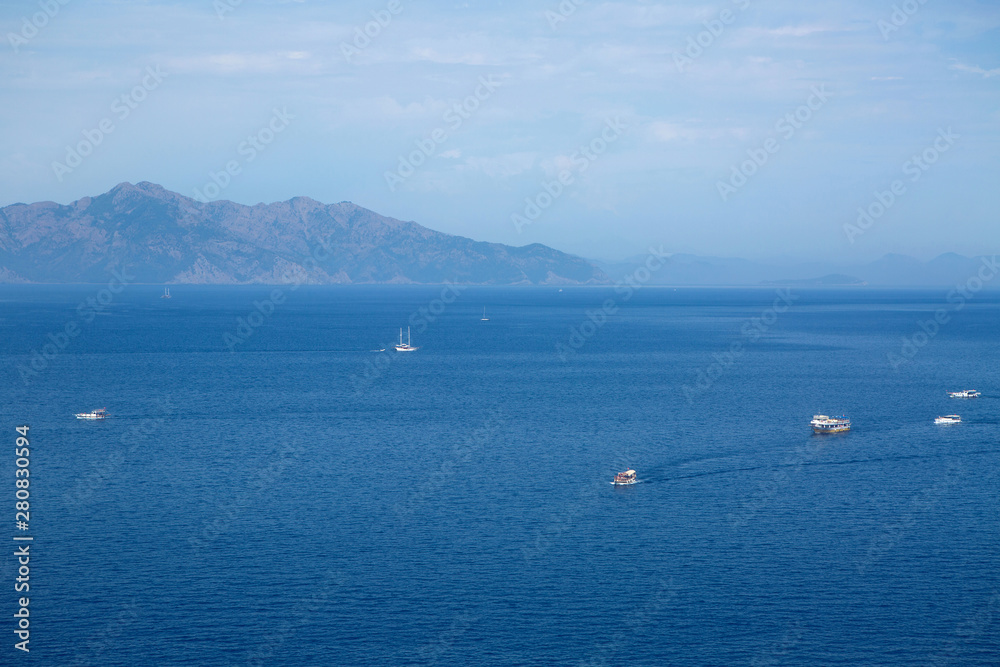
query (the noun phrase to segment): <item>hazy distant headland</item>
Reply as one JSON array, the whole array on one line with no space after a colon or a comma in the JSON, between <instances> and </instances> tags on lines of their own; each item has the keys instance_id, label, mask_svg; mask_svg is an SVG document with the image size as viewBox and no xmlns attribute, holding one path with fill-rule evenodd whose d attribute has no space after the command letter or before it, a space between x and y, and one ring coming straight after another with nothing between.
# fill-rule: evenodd
<instances>
[{"instance_id":1,"label":"hazy distant headland","mask_svg":"<svg viewBox=\"0 0 1000 667\"><path fill-rule=\"evenodd\" d=\"M672 254L661 270L654 273L648 281L648 285L693 286L784 286L804 288L864 287L928 287L955 286L977 276L984 265L988 272L998 261L992 256L967 257L953 253L945 253L929 261L923 261L906 255L888 254L872 262L838 262L818 258L810 261L760 262L737 258L706 257L687 254ZM630 271L645 258L636 257L619 262L596 262L613 280Z\"/></svg>"}]
</instances>

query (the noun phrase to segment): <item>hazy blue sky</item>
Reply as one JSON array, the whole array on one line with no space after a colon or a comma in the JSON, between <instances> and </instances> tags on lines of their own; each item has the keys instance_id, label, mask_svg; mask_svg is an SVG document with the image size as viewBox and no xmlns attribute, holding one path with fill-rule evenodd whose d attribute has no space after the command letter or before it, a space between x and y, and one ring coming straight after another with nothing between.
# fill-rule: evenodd
<instances>
[{"instance_id":1,"label":"hazy blue sky","mask_svg":"<svg viewBox=\"0 0 1000 667\"><path fill-rule=\"evenodd\" d=\"M972 254L1000 252L1000 2L924 0L888 1L821 3L751 0L658 3L551 0L462 3L392 0L345 3L267 0L127 1L7 0L0 9L5 44L0 49L0 204L52 200L63 203L106 191L119 182L149 180L192 197L233 161L229 186L206 192L249 205L305 195L324 202L352 201L378 212L473 238L521 245L537 241L591 257L612 258L638 254L651 242L674 251L760 258L782 256L867 259L892 251L928 257L947 250ZM879 213L875 191L886 192L899 180L887 210L860 234L846 230L863 206ZM410 174L387 181L420 141L432 154ZM546 208L519 231L511 215L527 215L525 198L538 198ZM543 186L562 175L567 184L551 201ZM374 14L386 25L369 24L370 43L354 39ZM87 156L67 157L67 147L82 143ZM907 163L924 152L935 164ZM577 151L594 142L589 158Z\"/></svg>"}]
</instances>

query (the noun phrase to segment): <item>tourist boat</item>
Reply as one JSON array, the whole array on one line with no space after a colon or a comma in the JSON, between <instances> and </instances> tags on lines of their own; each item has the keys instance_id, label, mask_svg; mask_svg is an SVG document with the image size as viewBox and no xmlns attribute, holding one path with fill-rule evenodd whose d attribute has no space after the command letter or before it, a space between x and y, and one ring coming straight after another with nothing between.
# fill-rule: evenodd
<instances>
[{"instance_id":1,"label":"tourist boat","mask_svg":"<svg viewBox=\"0 0 1000 667\"><path fill-rule=\"evenodd\" d=\"M76 419L89 420L99 420L107 418L107 413L105 408L100 408L88 413L79 413L75 414Z\"/></svg>"},{"instance_id":2,"label":"tourist boat","mask_svg":"<svg viewBox=\"0 0 1000 667\"><path fill-rule=\"evenodd\" d=\"M964 390L956 392L948 392L950 398L977 398L981 396L981 392L974 390Z\"/></svg>"},{"instance_id":3,"label":"tourist boat","mask_svg":"<svg viewBox=\"0 0 1000 667\"><path fill-rule=\"evenodd\" d=\"M489 321L489 318L486 317L486 310L484 306L483 315L480 321Z\"/></svg>"},{"instance_id":4,"label":"tourist boat","mask_svg":"<svg viewBox=\"0 0 1000 667\"><path fill-rule=\"evenodd\" d=\"M958 415L948 415L946 416L940 416L935 419L934 423L938 425L945 425L961 423L961 417Z\"/></svg>"},{"instance_id":5,"label":"tourist boat","mask_svg":"<svg viewBox=\"0 0 1000 667\"><path fill-rule=\"evenodd\" d=\"M169 288L165 288L164 294L159 298L166 299L170 299L171 297L170 293Z\"/></svg>"},{"instance_id":6,"label":"tourist boat","mask_svg":"<svg viewBox=\"0 0 1000 667\"><path fill-rule=\"evenodd\" d=\"M400 340L399 344L395 346L395 349L400 352L411 352L420 349L411 345L410 334L410 329L408 326L407 331L407 343L404 344L402 341L402 330L400 327Z\"/></svg>"},{"instance_id":7,"label":"tourist boat","mask_svg":"<svg viewBox=\"0 0 1000 667\"><path fill-rule=\"evenodd\" d=\"M635 484L637 480L636 477L636 471L630 469L624 472L617 473L612 484L617 486L622 485L628 485Z\"/></svg>"},{"instance_id":8,"label":"tourist boat","mask_svg":"<svg viewBox=\"0 0 1000 667\"><path fill-rule=\"evenodd\" d=\"M845 416L838 416L830 417L826 415L815 415L810 424L815 433L832 433L848 431L851 429L851 421Z\"/></svg>"}]
</instances>

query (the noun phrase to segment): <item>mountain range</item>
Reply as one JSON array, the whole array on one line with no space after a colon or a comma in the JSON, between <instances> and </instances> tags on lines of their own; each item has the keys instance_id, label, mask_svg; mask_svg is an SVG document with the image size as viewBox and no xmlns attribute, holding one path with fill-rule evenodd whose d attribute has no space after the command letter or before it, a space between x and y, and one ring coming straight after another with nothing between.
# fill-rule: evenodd
<instances>
[{"instance_id":1,"label":"mountain range","mask_svg":"<svg viewBox=\"0 0 1000 667\"><path fill-rule=\"evenodd\" d=\"M281 284L294 280L311 284L406 283L524 284L557 285L609 283L607 276L590 262L539 244L518 247L474 241L383 216L349 202L327 205L302 196L278 203L245 206L228 201L200 202L147 182L120 184L104 194L63 205L52 202L10 205L0 209L0 283L104 283L113 269L125 269L140 283L238 284Z\"/></svg>"},{"instance_id":2,"label":"mountain range","mask_svg":"<svg viewBox=\"0 0 1000 667\"><path fill-rule=\"evenodd\" d=\"M199 202L148 182L118 184L107 193L62 205L50 201L0 207L0 283L106 283L115 269L126 270L137 283L174 284L280 284L294 281L315 284L436 284L446 282L489 285L607 285L634 276L647 257L640 256L620 261L587 260L537 243L521 247L472 240L383 216L349 202L326 205L304 196L276 203L247 206L228 201ZM945 253L927 262L893 253L871 262L813 260L808 262L759 262L736 258L706 257L674 253L644 284L679 286L736 286L791 285L803 287L867 286L910 287L954 285L976 274L984 258Z\"/></svg>"}]
</instances>

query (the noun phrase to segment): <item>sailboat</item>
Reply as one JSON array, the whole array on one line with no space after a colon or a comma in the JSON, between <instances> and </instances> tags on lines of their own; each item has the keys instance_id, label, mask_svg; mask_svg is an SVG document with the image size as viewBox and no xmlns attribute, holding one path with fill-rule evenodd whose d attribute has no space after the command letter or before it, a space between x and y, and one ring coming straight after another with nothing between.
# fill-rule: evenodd
<instances>
[{"instance_id":1,"label":"sailboat","mask_svg":"<svg viewBox=\"0 0 1000 667\"><path fill-rule=\"evenodd\" d=\"M483 316L480 320L485 322L490 320L486 316L486 310L484 306L483 315Z\"/></svg>"},{"instance_id":2,"label":"sailboat","mask_svg":"<svg viewBox=\"0 0 1000 667\"><path fill-rule=\"evenodd\" d=\"M408 326L407 331L407 343L404 344L402 341L402 330L400 327L400 340L399 344L394 347L399 352L410 352L418 350L420 348L414 347L409 343L411 342L410 335L410 329Z\"/></svg>"},{"instance_id":3,"label":"sailboat","mask_svg":"<svg viewBox=\"0 0 1000 667\"><path fill-rule=\"evenodd\" d=\"M170 299L171 297L170 293L168 288L165 287L165 289L164 293L160 298L166 299Z\"/></svg>"}]
</instances>

